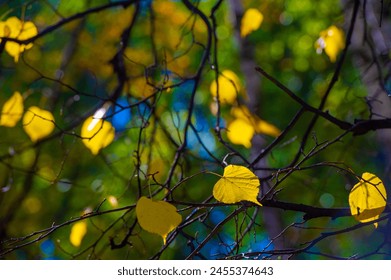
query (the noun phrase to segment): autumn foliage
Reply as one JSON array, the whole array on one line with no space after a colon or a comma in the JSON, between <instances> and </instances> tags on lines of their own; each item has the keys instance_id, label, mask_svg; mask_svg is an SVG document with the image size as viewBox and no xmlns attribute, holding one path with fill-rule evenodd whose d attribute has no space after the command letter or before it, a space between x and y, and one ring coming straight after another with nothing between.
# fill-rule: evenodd
<instances>
[{"instance_id":1,"label":"autumn foliage","mask_svg":"<svg viewBox=\"0 0 391 280\"><path fill-rule=\"evenodd\" d=\"M373 45L374 34L384 34L391 23L381 15L390 9L384 6L372 15L360 1L333 1L316 5L311 1L196 1L184 0L60 1L8 1L0 6L0 135L0 258L13 259L284 259L341 259L354 258L391 259L389 191L391 107L390 102L389 42Z\"/></svg>"}]
</instances>

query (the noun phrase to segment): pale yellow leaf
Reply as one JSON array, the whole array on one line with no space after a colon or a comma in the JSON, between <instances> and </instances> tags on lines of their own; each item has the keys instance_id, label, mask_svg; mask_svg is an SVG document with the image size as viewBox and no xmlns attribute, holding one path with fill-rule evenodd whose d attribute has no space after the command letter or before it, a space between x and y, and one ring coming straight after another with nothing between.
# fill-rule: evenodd
<instances>
[{"instance_id":1,"label":"pale yellow leaf","mask_svg":"<svg viewBox=\"0 0 391 280\"><path fill-rule=\"evenodd\" d=\"M249 8L244 14L241 21L241 30L240 28L241 37L244 37L256 30L261 26L263 20L263 16L261 12L258 10L254 8Z\"/></svg>"},{"instance_id":2,"label":"pale yellow leaf","mask_svg":"<svg viewBox=\"0 0 391 280\"><path fill-rule=\"evenodd\" d=\"M115 130L111 123L102 119L95 118L91 116L91 117L87 118L83 124L81 130L81 134L82 140L85 146L90 150L92 154L97 155L100 150L108 146L114 140L115 134Z\"/></svg>"},{"instance_id":3,"label":"pale yellow leaf","mask_svg":"<svg viewBox=\"0 0 391 280\"><path fill-rule=\"evenodd\" d=\"M24 109L23 101L23 97L22 96L19 92L15 92L4 104L2 110L0 118L0 126L14 127L17 123L22 117Z\"/></svg>"},{"instance_id":4,"label":"pale yellow leaf","mask_svg":"<svg viewBox=\"0 0 391 280\"><path fill-rule=\"evenodd\" d=\"M333 25L327 29L320 32L320 36L316 42L315 43L316 52L320 54L324 50L326 54L329 58L331 62L335 62L338 54L339 54L339 52L343 50L345 46L345 38L343 30Z\"/></svg>"},{"instance_id":5,"label":"pale yellow leaf","mask_svg":"<svg viewBox=\"0 0 391 280\"><path fill-rule=\"evenodd\" d=\"M70 238L69 236L70 241L73 246L78 247L80 246L83 239L87 232L87 223L83 220L84 221L79 221L74 224L71 229Z\"/></svg>"},{"instance_id":6,"label":"pale yellow leaf","mask_svg":"<svg viewBox=\"0 0 391 280\"><path fill-rule=\"evenodd\" d=\"M228 165L224 170L223 176L218 181L215 185L213 189L213 195L215 199L219 201L227 204L231 204L236 203L242 201L249 201L262 206L257 199L259 191L260 182L258 178L252 171L247 168L243 166L233 165Z\"/></svg>"},{"instance_id":7,"label":"pale yellow leaf","mask_svg":"<svg viewBox=\"0 0 391 280\"><path fill-rule=\"evenodd\" d=\"M172 231L180 224L182 220L182 216L178 214L176 208L172 205L167 202L163 201L154 201L144 196L137 201L136 207L136 213L138 221L141 227L146 231L160 235L163 239L163 243L166 244L166 239L168 234Z\"/></svg>"},{"instance_id":8,"label":"pale yellow leaf","mask_svg":"<svg viewBox=\"0 0 391 280\"><path fill-rule=\"evenodd\" d=\"M218 81L219 99L221 103L232 104L236 101L238 95L241 89L241 85L240 80L237 75L233 72L229 70L224 70L218 77ZM217 83L215 79L210 86L210 91L213 97L217 98Z\"/></svg>"},{"instance_id":9,"label":"pale yellow leaf","mask_svg":"<svg viewBox=\"0 0 391 280\"><path fill-rule=\"evenodd\" d=\"M380 214L383 212L387 203L387 196L385 188L383 182L375 175L367 172L363 173L359 183L356 184L351 190L349 196L349 202L351 213L355 218L357 220L361 222L369 222L378 219ZM375 223L375 227L377 227L377 223Z\"/></svg>"},{"instance_id":10,"label":"pale yellow leaf","mask_svg":"<svg viewBox=\"0 0 391 280\"><path fill-rule=\"evenodd\" d=\"M26 112L23 117L23 123L24 129L27 134L33 142L35 142L51 134L55 127L54 118L51 112L38 108L40 107L32 106Z\"/></svg>"}]
</instances>

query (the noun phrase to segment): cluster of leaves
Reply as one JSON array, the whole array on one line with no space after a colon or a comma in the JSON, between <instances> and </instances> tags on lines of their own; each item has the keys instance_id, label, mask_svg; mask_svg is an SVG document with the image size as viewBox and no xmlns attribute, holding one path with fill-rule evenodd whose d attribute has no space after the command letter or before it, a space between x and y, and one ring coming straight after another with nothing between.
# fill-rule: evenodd
<instances>
[{"instance_id":1,"label":"cluster of leaves","mask_svg":"<svg viewBox=\"0 0 391 280\"><path fill-rule=\"evenodd\" d=\"M368 160L380 155L372 135L359 138L352 135L355 128L350 119L371 116L370 105L365 102L366 93L358 72L346 59L346 35L342 28L342 11L324 3L315 8L311 1L244 1L244 10L239 13L229 1L147 1L85 1L55 1L0 5L0 13L5 20L0 22L1 82L2 86L0 124L3 137L0 144L0 211L0 254L7 258L226 258L316 257L347 258L355 254L390 258L380 250L389 246L385 237L365 248L358 247L367 236L387 235L389 228L388 214L380 216L387 208L386 186L376 174L383 174L379 160ZM263 211L266 207L287 210L271 221ZM240 64L248 57L262 67L246 72ZM267 77L259 88L251 88L250 74ZM238 45L255 48L242 54ZM290 240L283 249L279 244L280 239ZM256 141L262 137L263 145L261 151ZM254 99L254 90L261 98L260 102ZM333 245L322 240L334 238ZM369 171L357 176L356 171ZM336 84L334 76L342 78Z\"/></svg>"}]
</instances>

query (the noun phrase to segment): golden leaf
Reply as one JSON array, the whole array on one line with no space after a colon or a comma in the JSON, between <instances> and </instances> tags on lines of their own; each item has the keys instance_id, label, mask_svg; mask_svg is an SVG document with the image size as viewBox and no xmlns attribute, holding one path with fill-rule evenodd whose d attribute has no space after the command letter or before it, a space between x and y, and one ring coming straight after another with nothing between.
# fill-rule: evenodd
<instances>
[{"instance_id":1,"label":"golden leaf","mask_svg":"<svg viewBox=\"0 0 391 280\"><path fill-rule=\"evenodd\" d=\"M240 81L237 75L233 72L229 70L224 70L218 77L218 79L219 99L221 103L232 104L236 101L237 96L241 89L241 86ZM217 83L215 80L211 83L210 87L210 91L213 97L217 98Z\"/></svg>"},{"instance_id":2,"label":"golden leaf","mask_svg":"<svg viewBox=\"0 0 391 280\"><path fill-rule=\"evenodd\" d=\"M5 21L0 23L0 37L6 37L21 40L26 40L35 36L39 33L33 22L27 21L26 22L22 21L16 17L10 17ZM15 62L18 62L20 54L26 50L31 48L33 46L32 42L26 45L15 42L8 41L5 46L5 50L6 50L8 54L14 57Z\"/></svg>"},{"instance_id":3,"label":"golden leaf","mask_svg":"<svg viewBox=\"0 0 391 280\"><path fill-rule=\"evenodd\" d=\"M0 126L14 127L17 123L22 117L24 109L23 101L23 97L22 96L19 92L15 92L4 104L2 110L0 118Z\"/></svg>"},{"instance_id":4,"label":"golden leaf","mask_svg":"<svg viewBox=\"0 0 391 280\"><path fill-rule=\"evenodd\" d=\"M239 119L235 119L228 124L227 129L227 137L231 143L235 144L242 145L247 148L251 148L251 141L255 132L253 125L246 121L247 120Z\"/></svg>"},{"instance_id":5,"label":"golden leaf","mask_svg":"<svg viewBox=\"0 0 391 280\"><path fill-rule=\"evenodd\" d=\"M137 201L136 207L136 215L139 223L142 228L147 231L153 233L160 235L163 239L164 244L166 244L166 239L168 234L172 231L181 223L182 219L181 215L177 214L177 209L172 205L167 202L163 201L154 201L144 196Z\"/></svg>"},{"instance_id":6,"label":"golden leaf","mask_svg":"<svg viewBox=\"0 0 391 280\"><path fill-rule=\"evenodd\" d=\"M25 131L33 142L35 142L47 136L54 130L55 126L54 122L54 118L51 112L38 108L40 107L32 106L26 112L23 117L23 125Z\"/></svg>"},{"instance_id":7,"label":"golden leaf","mask_svg":"<svg viewBox=\"0 0 391 280\"><path fill-rule=\"evenodd\" d=\"M262 206L262 204L258 202L257 198L259 191L260 182L257 176L251 171L247 168L242 166L234 165L229 165L224 169L224 173L222 177L215 185L213 189L213 195L215 198L217 200L224 203L231 204L236 203L242 201L249 201Z\"/></svg>"},{"instance_id":8,"label":"golden leaf","mask_svg":"<svg viewBox=\"0 0 391 280\"><path fill-rule=\"evenodd\" d=\"M256 115L252 114L247 107L243 106L238 106L240 107L234 107L231 112L232 115L237 119L242 119L244 120L253 126L256 133L264 134L269 136L276 137L280 135L281 133L280 129L279 129L275 126L261 119Z\"/></svg>"},{"instance_id":9,"label":"golden leaf","mask_svg":"<svg viewBox=\"0 0 391 280\"><path fill-rule=\"evenodd\" d=\"M73 246L78 247L80 246L83 239L87 232L87 223L84 221L78 221L72 226L70 236L70 241Z\"/></svg>"},{"instance_id":10,"label":"golden leaf","mask_svg":"<svg viewBox=\"0 0 391 280\"><path fill-rule=\"evenodd\" d=\"M263 20L263 16L261 12L258 10L254 8L249 8L244 14L241 21L241 26L240 31L241 37L244 37L256 30L261 26Z\"/></svg>"},{"instance_id":11,"label":"golden leaf","mask_svg":"<svg viewBox=\"0 0 391 280\"><path fill-rule=\"evenodd\" d=\"M84 144L94 155L98 154L100 150L108 146L114 140L115 134L115 130L111 123L100 118L96 118L92 117L87 118L83 124L81 130L81 134L82 140Z\"/></svg>"},{"instance_id":12,"label":"golden leaf","mask_svg":"<svg viewBox=\"0 0 391 280\"><path fill-rule=\"evenodd\" d=\"M321 54L324 48L326 54L329 58L331 62L335 62L337 56L340 51L344 49L345 45L345 39L343 30L338 28L337 27L333 25L326 30L321 31L319 39L315 42L315 47L318 54Z\"/></svg>"},{"instance_id":13,"label":"golden leaf","mask_svg":"<svg viewBox=\"0 0 391 280\"><path fill-rule=\"evenodd\" d=\"M384 211L387 201L387 196L385 188L383 183L376 175L366 172L362 174L362 178L351 190L349 196L349 203L352 216L357 220L361 222L369 222L378 219L380 214ZM377 223L374 223L375 227L377 227Z\"/></svg>"}]
</instances>

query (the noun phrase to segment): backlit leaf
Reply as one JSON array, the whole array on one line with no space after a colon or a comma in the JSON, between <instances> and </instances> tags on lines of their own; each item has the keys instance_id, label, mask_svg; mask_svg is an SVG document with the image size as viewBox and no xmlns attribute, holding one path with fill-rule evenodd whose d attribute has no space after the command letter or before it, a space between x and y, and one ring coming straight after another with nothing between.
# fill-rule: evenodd
<instances>
[{"instance_id":1,"label":"backlit leaf","mask_svg":"<svg viewBox=\"0 0 391 280\"><path fill-rule=\"evenodd\" d=\"M78 247L80 246L83 239L87 232L87 223L83 220L84 221L79 221L74 224L71 229L70 238L69 236L70 241L73 246Z\"/></svg>"},{"instance_id":2,"label":"backlit leaf","mask_svg":"<svg viewBox=\"0 0 391 280\"><path fill-rule=\"evenodd\" d=\"M115 134L115 130L111 124L111 123L102 119L98 119L91 116L91 117L87 118L83 124L81 130L81 134L82 140L84 144L94 155L98 154L100 150L108 146L114 140Z\"/></svg>"},{"instance_id":3,"label":"backlit leaf","mask_svg":"<svg viewBox=\"0 0 391 280\"><path fill-rule=\"evenodd\" d=\"M258 29L262 23L263 19L263 17L262 13L258 10L254 8L249 8L244 14L241 21L241 30L240 28L241 37L245 37L246 36L252 32Z\"/></svg>"},{"instance_id":4,"label":"backlit leaf","mask_svg":"<svg viewBox=\"0 0 391 280\"><path fill-rule=\"evenodd\" d=\"M380 214L384 211L387 201L387 196L385 188L383 182L375 175L367 172L362 174L362 178L351 190L349 197L349 202L351 213L355 218L357 220L361 222L369 222L378 219ZM375 227L377 227L377 223L374 223Z\"/></svg>"},{"instance_id":5,"label":"backlit leaf","mask_svg":"<svg viewBox=\"0 0 391 280\"><path fill-rule=\"evenodd\" d=\"M274 137L278 137L281 133L280 129L264 120L260 119L257 115L252 114L248 109L248 108L244 106L240 106L238 107L233 107L231 114L236 118L238 119L242 119L249 123L253 126L256 133L268 135Z\"/></svg>"},{"instance_id":6,"label":"backlit leaf","mask_svg":"<svg viewBox=\"0 0 391 280\"><path fill-rule=\"evenodd\" d=\"M35 142L47 136L54 130L55 126L54 122L54 118L51 112L38 108L40 107L32 106L26 112L23 117L23 125L25 131L33 142Z\"/></svg>"},{"instance_id":7,"label":"backlit leaf","mask_svg":"<svg viewBox=\"0 0 391 280\"><path fill-rule=\"evenodd\" d=\"M263 134L275 137L277 137L281 132L277 127L261 119L257 116L253 114L249 111L247 107L243 106L233 107L231 113L234 118L227 126L227 136L231 143L243 145L247 148L251 148L251 141L255 133Z\"/></svg>"},{"instance_id":8,"label":"backlit leaf","mask_svg":"<svg viewBox=\"0 0 391 280\"><path fill-rule=\"evenodd\" d=\"M217 200L224 203L231 204L236 203L242 201L249 201L262 206L262 204L258 202L257 198L259 191L260 182L258 178L252 171L247 168L243 166L233 165L229 165L224 169L224 173L222 177L215 185L213 189L213 195L215 198Z\"/></svg>"},{"instance_id":9,"label":"backlit leaf","mask_svg":"<svg viewBox=\"0 0 391 280\"><path fill-rule=\"evenodd\" d=\"M14 127L17 123L22 117L24 109L23 101L23 97L22 96L19 92L15 92L4 104L2 110L0 118L0 126Z\"/></svg>"},{"instance_id":10,"label":"backlit leaf","mask_svg":"<svg viewBox=\"0 0 391 280\"><path fill-rule=\"evenodd\" d=\"M138 221L141 227L146 231L160 235L163 239L164 244L166 243L166 239L168 234L172 231L181 223L182 219L181 215L177 214L177 209L172 205L167 202L163 201L154 201L144 196L137 201L136 207L136 213Z\"/></svg>"},{"instance_id":11,"label":"backlit leaf","mask_svg":"<svg viewBox=\"0 0 391 280\"><path fill-rule=\"evenodd\" d=\"M241 89L241 86L240 81L237 75L233 72L229 70L224 70L218 77L218 79L219 99L221 103L233 104L236 100L237 96ZM217 83L215 80L211 83L210 87L210 91L213 97L217 98Z\"/></svg>"},{"instance_id":12,"label":"backlit leaf","mask_svg":"<svg viewBox=\"0 0 391 280\"><path fill-rule=\"evenodd\" d=\"M326 54L329 58L331 62L335 62L337 56L340 51L344 49L345 45L345 39L343 30L338 28L337 27L333 25L326 30L321 31L319 39L316 41L315 46L316 50L318 54L321 54L324 48Z\"/></svg>"},{"instance_id":13,"label":"backlit leaf","mask_svg":"<svg viewBox=\"0 0 391 280\"><path fill-rule=\"evenodd\" d=\"M10 17L5 21L0 23L0 37L6 37L21 40L26 40L35 36L39 33L36 27L33 22L27 21L22 21L16 17ZM15 62L18 62L20 54L24 51L31 48L33 46L32 42L26 45L15 42L8 41L5 46L5 50L6 50L8 54L14 57Z\"/></svg>"},{"instance_id":14,"label":"backlit leaf","mask_svg":"<svg viewBox=\"0 0 391 280\"><path fill-rule=\"evenodd\" d=\"M231 143L235 144L242 145L247 148L251 148L251 141L255 132L253 125L245 120L241 119L235 119L228 124L227 129L227 137Z\"/></svg>"}]
</instances>

